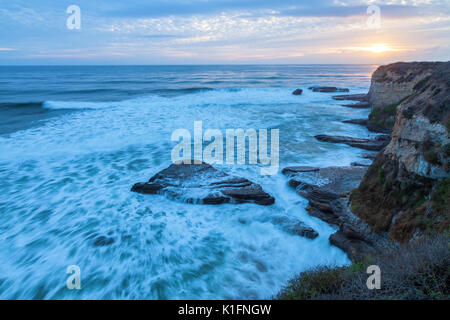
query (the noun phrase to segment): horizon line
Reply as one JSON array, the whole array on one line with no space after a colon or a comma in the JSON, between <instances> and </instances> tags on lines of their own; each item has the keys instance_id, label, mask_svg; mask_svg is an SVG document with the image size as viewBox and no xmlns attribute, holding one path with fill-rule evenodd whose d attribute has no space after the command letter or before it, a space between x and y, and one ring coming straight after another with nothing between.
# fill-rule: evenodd
<instances>
[{"instance_id":1,"label":"horizon line","mask_svg":"<svg viewBox=\"0 0 450 320\"><path fill-rule=\"evenodd\" d=\"M379 63L265 63L251 64L243 63L227 64L215 63L213 64L0 64L0 67L19 67L42 66L47 66L51 67L58 66L113 66L289 66L312 65L382 65ZM391 63L396 63L395 61Z\"/></svg>"}]
</instances>

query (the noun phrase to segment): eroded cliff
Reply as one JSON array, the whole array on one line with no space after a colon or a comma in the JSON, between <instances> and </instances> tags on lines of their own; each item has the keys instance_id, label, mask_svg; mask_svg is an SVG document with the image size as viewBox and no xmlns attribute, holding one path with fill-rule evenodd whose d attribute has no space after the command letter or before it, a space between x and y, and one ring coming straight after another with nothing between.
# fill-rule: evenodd
<instances>
[{"instance_id":1,"label":"eroded cliff","mask_svg":"<svg viewBox=\"0 0 450 320\"><path fill-rule=\"evenodd\" d=\"M392 138L389 144L377 157L367 172L359 187L351 195L351 210L364 220L378 233L387 233L392 240L405 241L428 232L448 230L450 215L450 82L450 62L415 62L413 63L396 63L380 67L374 72L368 97L372 110L369 120L369 127L377 131L392 131Z\"/></svg>"}]
</instances>

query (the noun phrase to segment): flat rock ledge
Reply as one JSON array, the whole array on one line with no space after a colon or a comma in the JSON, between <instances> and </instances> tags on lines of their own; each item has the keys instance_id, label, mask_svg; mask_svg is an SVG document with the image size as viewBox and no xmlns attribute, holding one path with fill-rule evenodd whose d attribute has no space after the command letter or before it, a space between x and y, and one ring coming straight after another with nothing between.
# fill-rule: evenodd
<instances>
[{"instance_id":1,"label":"flat rock ledge","mask_svg":"<svg viewBox=\"0 0 450 320\"><path fill-rule=\"evenodd\" d=\"M390 140L390 135L381 135L377 136L374 140L357 138L344 136L317 135L316 134L315 138L320 141L324 142L343 143L354 147L372 151L380 151L389 144Z\"/></svg>"},{"instance_id":2,"label":"flat rock ledge","mask_svg":"<svg viewBox=\"0 0 450 320\"><path fill-rule=\"evenodd\" d=\"M321 168L298 166L283 168L282 173L289 177L289 185L295 189L298 194L304 197L309 201L307 211L312 215L330 224L339 226L339 230L330 236L329 240L331 244L344 250L352 261L362 261L367 254L375 253L380 249L392 246L389 240L371 231L369 226L351 212L348 206L348 200L351 190L357 187L367 171L367 167L359 166L333 167Z\"/></svg>"},{"instance_id":3,"label":"flat rock ledge","mask_svg":"<svg viewBox=\"0 0 450 320\"><path fill-rule=\"evenodd\" d=\"M342 100L355 101L364 102L368 103L368 95L366 94L351 94L347 95L341 95L333 96L332 98L335 100L344 101Z\"/></svg>"},{"instance_id":4,"label":"flat rock ledge","mask_svg":"<svg viewBox=\"0 0 450 320\"><path fill-rule=\"evenodd\" d=\"M355 124L365 126L367 126L368 122L368 119L366 118L359 118L361 119L356 119L344 120L343 123Z\"/></svg>"},{"instance_id":5,"label":"flat rock ledge","mask_svg":"<svg viewBox=\"0 0 450 320\"><path fill-rule=\"evenodd\" d=\"M132 186L131 191L144 194L158 194L167 196L169 198L183 201L189 203L208 204L215 205L227 203L239 204L242 203L254 203L260 205L270 205L274 203L275 199L263 190L261 186L244 178L231 176L224 172L213 167L205 162L200 164L173 164L156 174L147 182L141 183L137 183Z\"/></svg>"},{"instance_id":6,"label":"flat rock ledge","mask_svg":"<svg viewBox=\"0 0 450 320\"><path fill-rule=\"evenodd\" d=\"M361 109L370 108L370 105L366 102L357 102L359 103L347 104L342 105L342 106L350 108Z\"/></svg>"},{"instance_id":7,"label":"flat rock ledge","mask_svg":"<svg viewBox=\"0 0 450 320\"><path fill-rule=\"evenodd\" d=\"M349 92L349 89L347 88L341 88L329 86L311 86L313 87L309 87L308 89L313 91L314 92L330 93L339 92Z\"/></svg>"}]
</instances>

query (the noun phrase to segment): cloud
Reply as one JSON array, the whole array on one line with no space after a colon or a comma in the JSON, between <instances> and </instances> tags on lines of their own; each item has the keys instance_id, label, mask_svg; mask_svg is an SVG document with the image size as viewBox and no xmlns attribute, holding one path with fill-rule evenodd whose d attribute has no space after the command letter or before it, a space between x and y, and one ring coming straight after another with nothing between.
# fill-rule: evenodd
<instances>
[{"instance_id":1,"label":"cloud","mask_svg":"<svg viewBox=\"0 0 450 320\"><path fill-rule=\"evenodd\" d=\"M385 52L399 60L407 53L419 59L426 59L432 51L426 49L449 41L448 31L450 27L450 5L448 1L428 0L313 0L196 0L154 0L146 2L135 0L95 0L60 1L42 0L5 2L0 5L1 51L14 51L10 48L21 48L21 51L0 55L0 63L8 63L7 59L34 59L40 62L65 59L65 61L118 61L124 63L185 63L257 61L318 62L361 62L372 50L362 50L378 43L385 43L392 49ZM82 30L72 31L66 28L67 6L74 3L81 7ZM369 31L366 24L367 16L367 6L373 2L381 7L382 29ZM450 55L448 46L439 50L439 56ZM358 60L353 59L358 54Z\"/></svg>"},{"instance_id":2,"label":"cloud","mask_svg":"<svg viewBox=\"0 0 450 320\"><path fill-rule=\"evenodd\" d=\"M351 1L321 0L309 1L311 0L279 0L275 2L271 0L227 0L209 1L205 0L187 1L179 1L181 0L169 1L160 0L144 4L140 2L128 1L121 5L116 5L102 11L102 15L111 17L136 18L153 18L169 16L211 15L226 12L241 12L241 14L249 16L270 15L292 16L303 17L347 17L357 15L366 15L366 10L369 4L375 4L381 6L384 17L408 17L415 16L419 14L448 13L449 11L448 5L444 1L434 0L397 1L393 0L387 1Z\"/></svg>"}]
</instances>

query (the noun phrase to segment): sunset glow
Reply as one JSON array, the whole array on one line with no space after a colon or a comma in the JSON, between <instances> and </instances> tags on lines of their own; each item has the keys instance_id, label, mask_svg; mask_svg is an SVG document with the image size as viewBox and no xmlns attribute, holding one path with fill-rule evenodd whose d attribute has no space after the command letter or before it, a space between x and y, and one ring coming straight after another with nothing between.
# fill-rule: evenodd
<instances>
[{"instance_id":1,"label":"sunset glow","mask_svg":"<svg viewBox=\"0 0 450 320\"><path fill-rule=\"evenodd\" d=\"M71 22L71 15L63 8L44 0L36 0L33 6L21 0L12 3L1 0L0 24L1 32L0 64L177 64L224 64L233 63L256 64L265 63L284 64L307 63L370 63L379 64L403 60L408 61L425 59L446 60L449 55L450 6L441 0L377 0L378 11L368 13L369 3L361 0L343 1L323 0L317 2L282 0L273 3L247 0L208 1L194 0L152 1L146 4L136 0L129 0L126 5L116 0L100 0L96 1L78 0L80 23L79 29L66 27L67 21Z\"/></svg>"},{"instance_id":2,"label":"sunset glow","mask_svg":"<svg viewBox=\"0 0 450 320\"><path fill-rule=\"evenodd\" d=\"M381 53L389 51L396 51L385 44L377 44L370 47L366 48L367 50L375 53Z\"/></svg>"}]
</instances>

